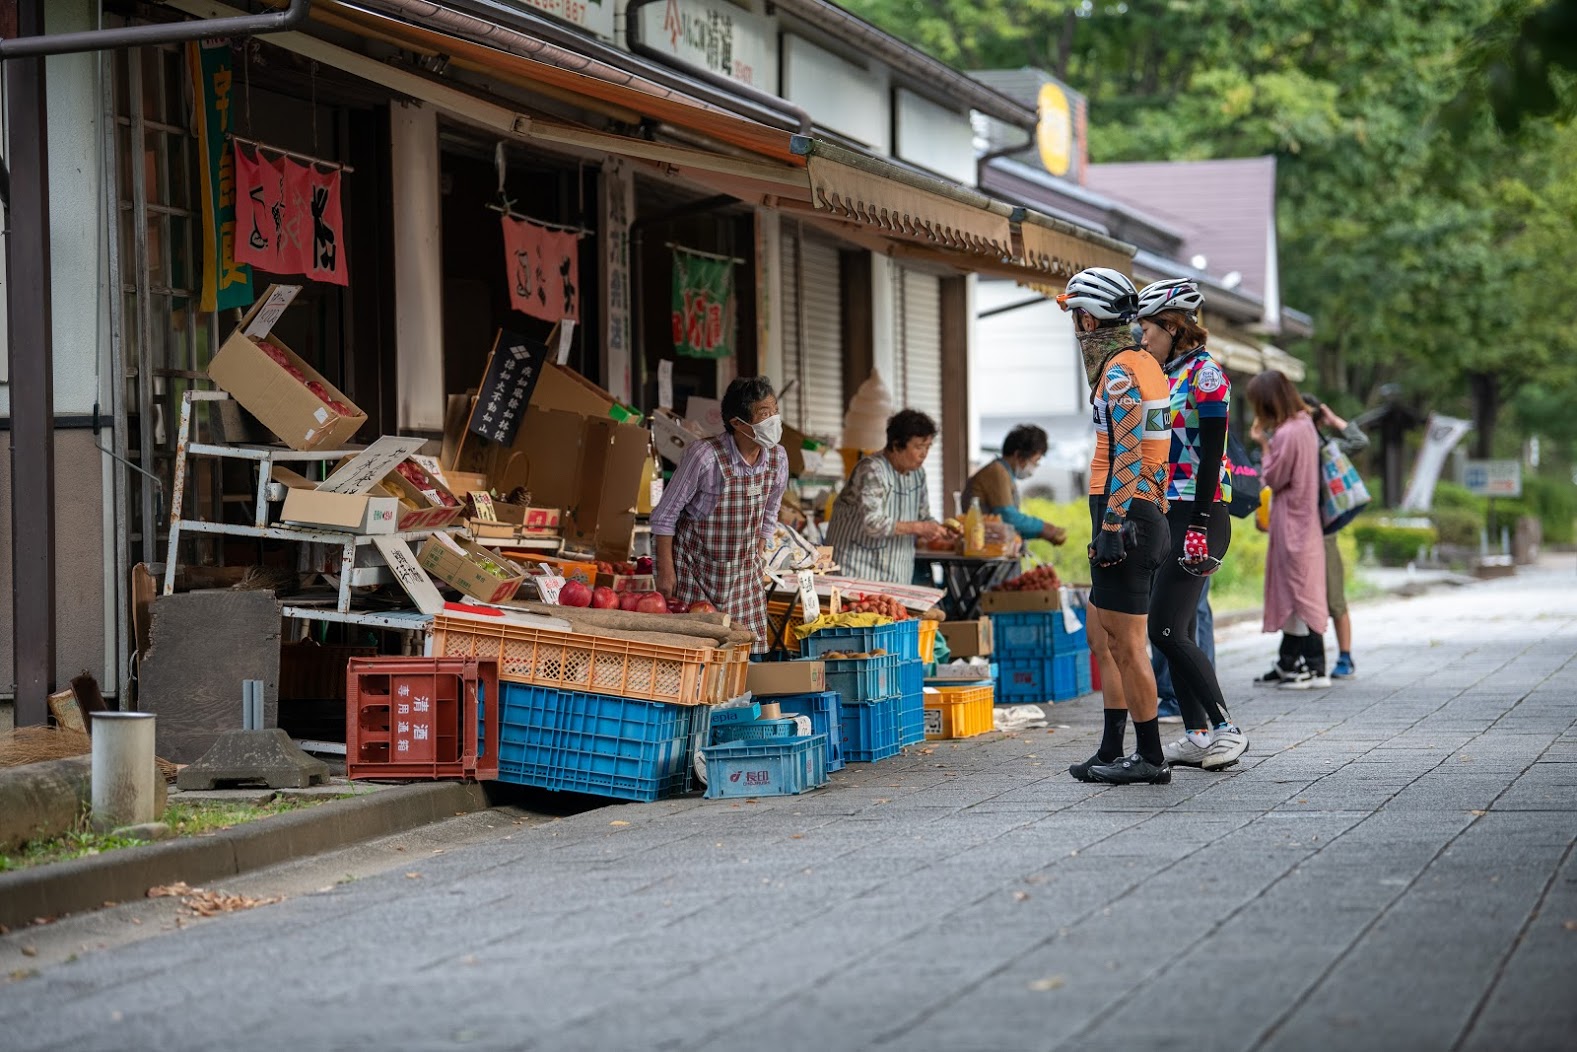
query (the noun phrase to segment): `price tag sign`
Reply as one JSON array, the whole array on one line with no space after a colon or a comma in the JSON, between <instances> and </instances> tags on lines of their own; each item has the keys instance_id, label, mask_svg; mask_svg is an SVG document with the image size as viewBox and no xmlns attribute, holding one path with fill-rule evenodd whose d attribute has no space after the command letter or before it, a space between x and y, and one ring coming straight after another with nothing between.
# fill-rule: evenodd
<instances>
[{"instance_id":1,"label":"price tag sign","mask_svg":"<svg viewBox=\"0 0 1577 1052\"><path fill-rule=\"evenodd\" d=\"M563 319L557 329L556 364L565 365L568 360L577 323L575 319Z\"/></svg>"},{"instance_id":2,"label":"price tag sign","mask_svg":"<svg viewBox=\"0 0 1577 1052\"><path fill-rule=\"evenodd\" d=\"M468 495L473 503L476 513L476 518L482 521L497 522L497 515L490 494L480 491L474 491Z\"/></svg>"},{"instance_id":3,"label":"price tag sign","mask_svg":"<svg viewBox=\"0 0 1577 1052\"><path fill-rule=\"evenodd\" d=\"M665 359L659 362L659 377L658 404L660 408L673 409L673 378L674 362L670 359Z\"/></svg>"},{"instance_id":4,"label":"price tag sign","mask_svg":"<svg viewBox=\"0 0 1577 1052\"><path fill-rule=\"evenodd\" d=\"M820 600L815 588L814 575L808 571L799 571L798 576L799 593L803 610L802 621L807 623L816 620L820 615Z\"/></svg>"}]
</instances>

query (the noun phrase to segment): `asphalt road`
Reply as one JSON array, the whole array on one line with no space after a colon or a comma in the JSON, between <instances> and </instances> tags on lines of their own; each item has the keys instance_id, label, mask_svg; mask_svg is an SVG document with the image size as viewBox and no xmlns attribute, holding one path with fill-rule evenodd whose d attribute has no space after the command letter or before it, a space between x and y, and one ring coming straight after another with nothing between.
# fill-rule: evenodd
<instances>
[{"instance_id":1,"label":"asphalt road","mask_svg":"<svg viewBox=\"0 0 1577 1052\"><path fill-rule=\"evenodd\" d=\"M1230 630L1219 654L1228 698L1253 742L1243 765L1223 773L1180 770L1170 787L1095 788L1071 780L1065 766L1090 754L1100 721L1098 699L1055 707L1050 728L933 745L877 766L856 765L814 795L737 804L696 799L601 808L553 820L498 810L231 881L221 890L283 901L210 919L182 919L174 899L143 901L0 936L0 1044L9 1049L760 1049L1288 1049L1573 1049L1577 1035L1577 567L1567 558L1510 579L1357 608L1359 678L1316 693L1273 692L1248 686L1275 648L1248 625Z\"/></svg>"}]
</instances>

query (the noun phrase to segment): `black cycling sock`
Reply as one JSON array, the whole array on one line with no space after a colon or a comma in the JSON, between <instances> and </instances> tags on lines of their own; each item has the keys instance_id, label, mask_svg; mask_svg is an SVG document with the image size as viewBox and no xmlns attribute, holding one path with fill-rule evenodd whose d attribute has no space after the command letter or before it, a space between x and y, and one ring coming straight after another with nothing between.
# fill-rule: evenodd
<instances>
[{"instance_id":1,"label":"black cycling sock","mask_svg":"<svg viewBox=\"0 0 1577 1052\"><path fill-rule=\"evenodd\" d=\"M1164 764L1164 758L1158 720L1153 718L1146 721L1134 721L1137 743L1137 751L1144 760L1158 766Z\"/></svg>"},{"instance_id":2,"label":"black cycling sock","mask_svg":"<svg viewBox=\"0 0 1577 1052\"><path fill-rule=\"evenodd\" d=\"M1103 763L1111 763L1124 755L1124 742L1128 713L1126 709L1104 708L1105 722L1102 740L1097 755Z\"/></svg>"}]
</instances>

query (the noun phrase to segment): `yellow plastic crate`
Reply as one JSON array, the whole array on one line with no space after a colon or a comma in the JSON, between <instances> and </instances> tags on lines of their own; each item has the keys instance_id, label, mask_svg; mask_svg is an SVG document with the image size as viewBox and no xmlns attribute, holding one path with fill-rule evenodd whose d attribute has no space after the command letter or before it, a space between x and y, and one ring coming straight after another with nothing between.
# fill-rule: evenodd
<instances>
[{"instance_id":1,"label":"yellow plastic crate","mask_svg":"<svg viewBox=\"0 0 1577 1052\"><path fill-rule=\"evenodd\" d=\"M939 631L939 623L931 620L921 620L919 627L919 648L920 660L929 665L935 661L935 641Z\"/></svg>"},{"instance_id":2,"label":"yellow plastic crate","mask_svg":"<svg viewBox=\"0 0 1577 1052\"><path fill-rule=\"evenodd\" d=\"M994 730L994 687L989 683L982 685L943 686L929 689L925 696L925 729L927 741L968 738Z\"/></svg>"}]
</instances>

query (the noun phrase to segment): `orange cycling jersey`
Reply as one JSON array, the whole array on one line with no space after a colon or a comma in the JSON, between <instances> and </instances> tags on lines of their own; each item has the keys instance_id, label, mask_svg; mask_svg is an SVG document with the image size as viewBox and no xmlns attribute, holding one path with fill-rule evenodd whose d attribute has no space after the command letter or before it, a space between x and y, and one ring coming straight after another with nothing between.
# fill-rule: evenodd
<instances>
[{"instance_id":1,"label":"orange cycling jersey","mask_svg":"<svg viewBox=\"0 0 1577 1052\"><path fill-rule=\"evenodd\" d=\"M1090 472L1090 495L1107 499L1107 519L1126 517L1132 499L1148 500L1165 512L1171 435L1169 382L1153 356L1139 349L1127 349L1113 356L1105 365L1093 398L1096 444Z\"/></svg>"}]
</instances>

